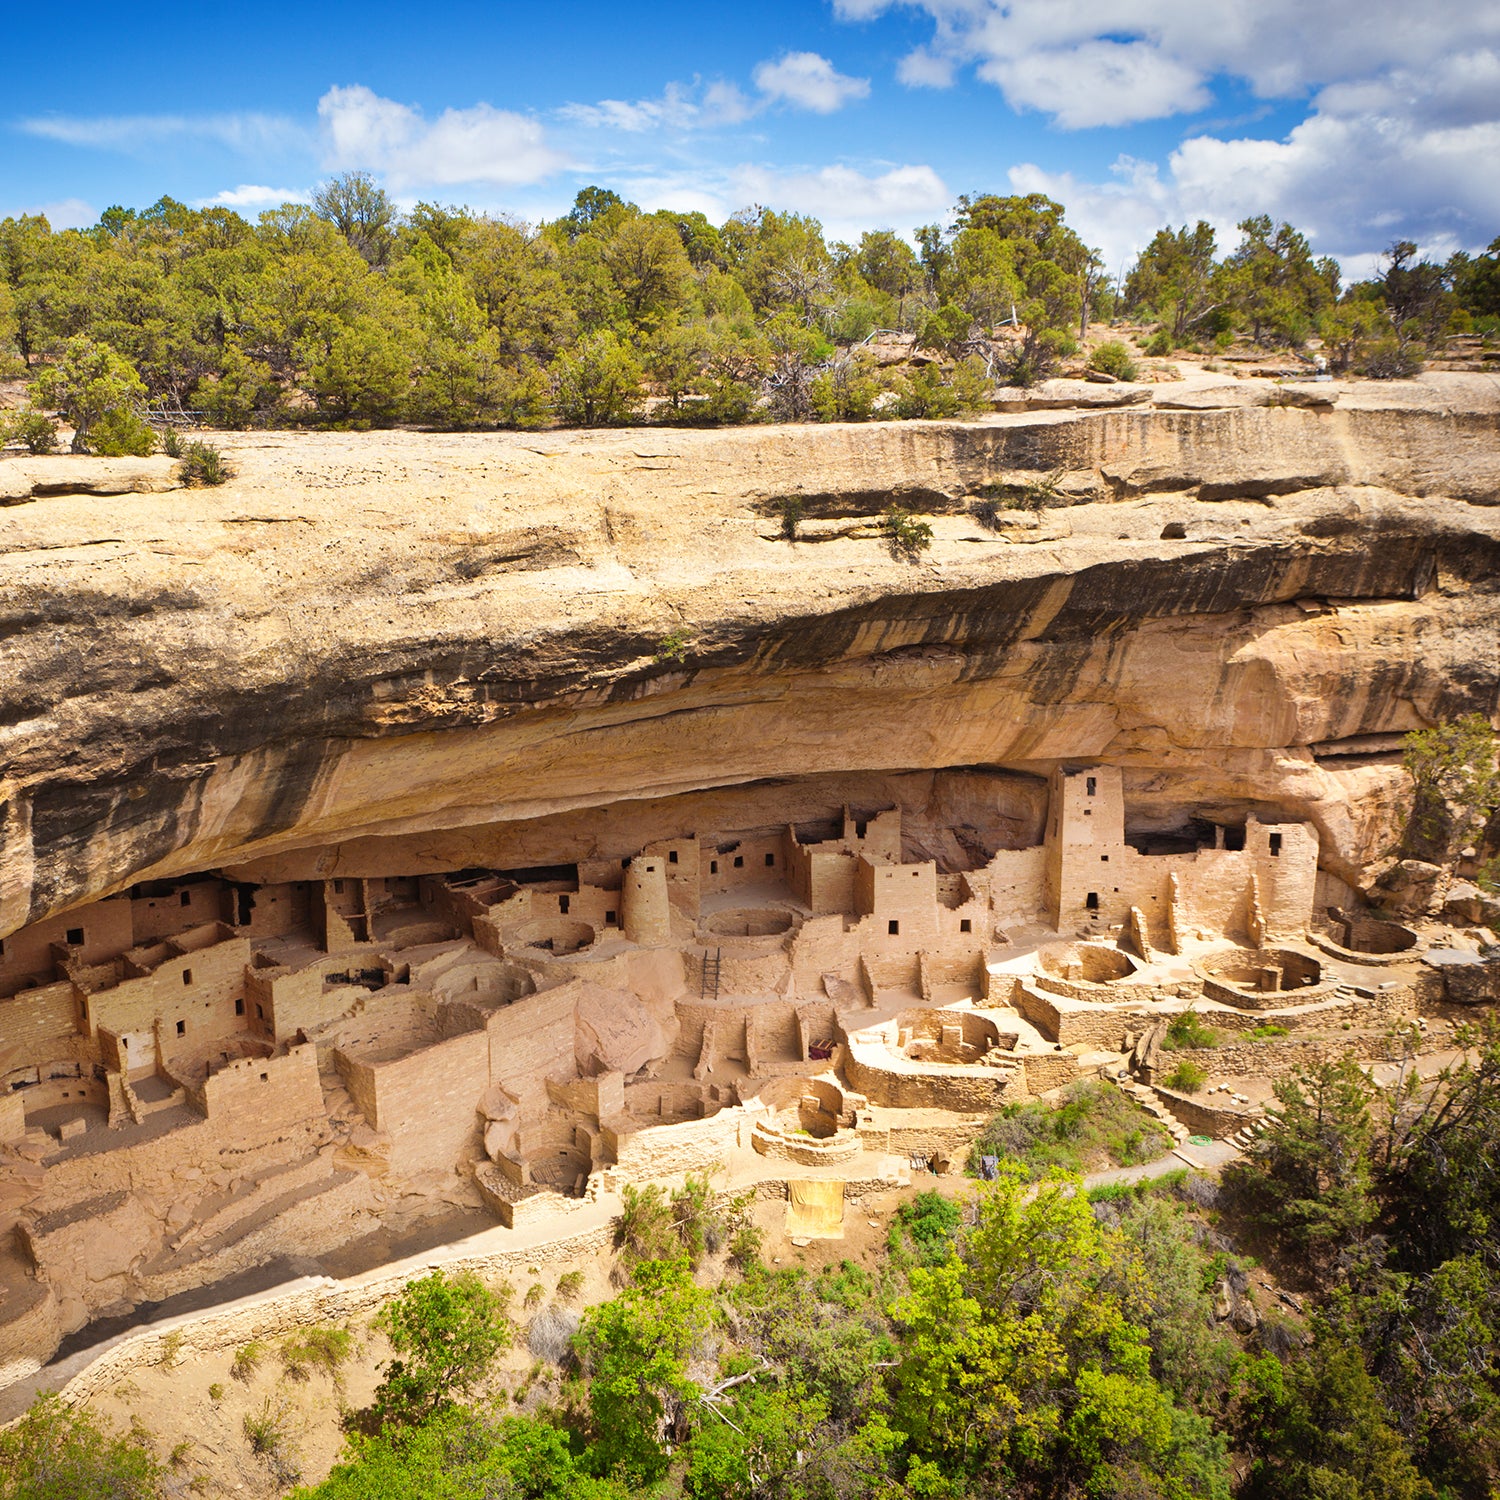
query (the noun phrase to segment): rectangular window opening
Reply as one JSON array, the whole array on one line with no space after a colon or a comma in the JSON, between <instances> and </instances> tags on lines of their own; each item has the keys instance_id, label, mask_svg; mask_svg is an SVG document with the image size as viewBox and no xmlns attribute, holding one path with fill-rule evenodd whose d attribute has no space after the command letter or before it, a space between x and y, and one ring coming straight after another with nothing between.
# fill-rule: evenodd
<instances>
[{"instance_id":1,"label":"rectangular window opening","mask_svg":"<svg viewBox=\"0 0 1500 1500\"><path fill-rule=\"evenodd\" d=\"M265 1082L269 1082L269 1074L265 1072L260 1074L260 1081Z\"/></svg>"},{"instance_id":2,"label":"rectangular window opening","mask_svg":"<svg viewBox=\"0 0 1500 1500\"><path fill-rule=\"evenodd\" d=\"M180 906L187 907L191 905L191 892L187 890L183 890L180 894Z\"/></svg>"},{"instance_id":3,"label":"rectangular window opening","mask_svg":"<svg viewBox=\"0 0 1500 1500\"><path fill-rule=\"evenodd\" d=\"M867 832L867 824L864 822L857 822L855 826L855 836L859 839L865 839Z\"/></svg>"},{"instance_id":4,"label":"rectangular window opening","mask_svg":"<svg viewBox=\"0 0 1500 1500\"><path fill-rule=\"evenodd\" d=\"M899 921L895 919L888 920L888 935L899 935Z\"/></svg>"},{"instance_id":5,"label":"rectangular window opening","mask_svg":"<svg viewBox=\"0 0 1500 1500\"><path fill-rule=\"evenodd\" d=\"M674 850L668 850L668 864L678 864L678 851Z\"/></svg>"},{"instance_id":6,"label":"rectangular window opening","mask_svg":"<svg viewBox=\"0 0 1500 1500\"><path fill-rule=\"evenodd\" d=\"M235 1014L238 1016L243 1016L245 1012L245 1002L243 997L235 1000Z\"/></svg>"},{"instance_id":7,"label":"rectangular window opening","mask_svg":"<svg viewBox=\"0 0 1500 1500\"><path fill-rule=\"evenodd\" d=\"M1101 856L1101 862L1109 863L1109 855L1105 854Z\"/></svg>"},{"instance_id":8,"label":"rectangular window opening","mask_svg":"<svg viewBox=\"0 0 1500 1500\"><path fill-rule=\"evenodd\" d=\"M774 853L767 853L765 856L765 865L768 867L774 867L775 863L775 857Z\"/></svg>"},{"instance_id":9,"label":"rectangular window opening","mask_svg":"<svg viewBox=\"0 0 1500 1500\"><path fill-rule=\"evenodd\" d=\"M966 934L972 932L972 923L971 919L960 919L960 932Z\"/></svg>"},{"instance_id":10,"label":"rectangular window opening","mask_svg":"<svg viewBox=\"0 0 1500 1500\"><path fill-rule=\"evenodd\" d=\"M718 874L718 864L717 860L711 860L710 865L710 874Z\"/></svg>"},{"instance_id":11,"label":"rectangular window opening","mask_svg":"<svg viewBox=\"0 0 1500 1500\"><path fill-rule=\"evenodd\" d=\"M617 917L616 911L608 909L605 913L605 921L607 925L612 925L616 923Z\"/></svg>"},{"instance_id":12,"label":"rectangular window opening","mask_svg":"<svg viewBox=\"0 0 1500 1500\"><path fill-rule=\"evenodd\" d=\"M333 889L335 894L342 894L344 889L344 881L341 879L335 879L333 882Z\"/></svg>"},{"instance_id":13,"label":"rectangular window opening","mask_svg":"<svg viewBox=\"0 0 1500 1500\"><path fill-rule=\"evenodd\" d=\"M69 946L79 946L83 944L85 940L85 930L81 927L68 929L66 933L66 941Z\"/></svg>"},{"instance_id":14,"label":"rectangular window opening","mask_svg":"<svg viewBox=\"0 0 1500 1500\"><path fill-rule=\"evenodd\" d=\"M1279 857L1282 849L1282 834L1278 832L1272 832L1269 837L1269 852L1272 857Z\"/></svg>"},{"instance_id":15,"label":"rectangular window opening","mask_svg":"<svg viewBox=\"0 0 1500 1500\"><path fill-rule=\"evenodd\" d=\"M182 981L185 986L190 986L193 981L192 969L185 969L182 972Z\"/></svg>"},{"instance_id":16,"label":"rectangular window opening","mask_svg":"<svg viewBox=\"0 0 1500 1500\"><path fill-rule=\"evenodd\" d=\"M1086 909L1090 911L1097 911L1099 908L1099 898L1097 892L1088 892L1086 899Z\"/></svg>"},{"instance_id":17,"label":"rectangular window opening","mask_svg":"<svg viewBox=\"0 0 1500 1500\"><path fill-rule=\"evenodd\" d=\"M568 915L570 908L570 899L569 895L565 894L560 897L559 904L560 915Z\"/></svg>"},{"instance_id":18,"label":"rectangular window opening","mask_svg":"<svg viewBox=\"0 0 1500 1500\"><path fill-rule=\"evenodd\" d=\"M176 1023L176 1033L179 1037L185 1035L185 1021L179 1019Z\"/></svg>"},{"instance_id":19,"label":"rectangular window opening","mask_svg":"<svg viewBox=\"0 0 1500 1500\"><path fill-rule=\"evenodd\" d=\"M1086 780L1086 791L1088 796L1094 796L1097 792L1097 781L1095 777L1088 777Z\"/></svg>"},{"instance_id":20,"label":"rectangular window opening","mask_svg":"<svg viewBox=\"0 0 1500 1500\"><path fill-rule=\"evenodd\" d=\"M735 868L742 868L744 863L744 856L736 855L733 862Z\"/></svg>"}]
</instances>

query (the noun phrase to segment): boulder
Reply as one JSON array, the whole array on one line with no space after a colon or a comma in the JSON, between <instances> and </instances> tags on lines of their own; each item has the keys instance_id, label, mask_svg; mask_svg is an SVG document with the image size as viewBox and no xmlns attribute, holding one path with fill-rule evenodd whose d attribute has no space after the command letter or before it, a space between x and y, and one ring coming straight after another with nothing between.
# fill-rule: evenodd
<instances>
[{"instance_id":1,"label":"boulder","mask_svg":"<svg viewBox=\"0 0 1500 1500\"><path fill-rule=\"evenodd\" d=\"M629 1075L664 1057L670 1045L662 1026L638 997L628 992L587 984L582 991L575 1010L575 1055L580 1072L586 1077L615 1070Z\"/></svg>"},{"instance_id":2,"label":"boulder","mask_svg":"<svg viewBox=\"0 0 1500 1500\"><path fill-rule=\"evenodd\" d=\"M1439 866L1418 860L1400 860L1383 874L1376 885L1379 904L1399 915L1413 916L1429 912L1436 906L1445 871Z\"/></svg>"}]
</instances>

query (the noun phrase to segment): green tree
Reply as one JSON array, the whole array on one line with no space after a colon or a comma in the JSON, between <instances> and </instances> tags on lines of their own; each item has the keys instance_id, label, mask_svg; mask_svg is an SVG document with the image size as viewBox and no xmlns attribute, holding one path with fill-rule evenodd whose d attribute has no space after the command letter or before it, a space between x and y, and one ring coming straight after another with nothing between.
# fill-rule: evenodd
<instances>
[{"instance_id":1,"label":"green tree","mask_svg":"<svg viewBox=\"0 0 1500 1500\"><path fill-rule=\"evenodd\" d=\"M604 243L601 260L621 298L628 321L636 328L654 327L683 304L693 270L674 225L661 219L639 215L626 219Z\"/></svg>"},{"instance_id":2,"label":"green tree","mask_svg":"<svg viewBox=\"0 0 1500 1500\"><path fill-rule=\"evenodd\" d=\"M357 171L337 176L320 185L313 195L312 210L331 223L352 247L373 267L385 266L395 243L396 209L389 196L367 172Z\"/></svg>"},{"instance_id":3,"label":"green tree","mask_svg":"<svg viewBox=\"0 0 1500 1500\"><path fill-rule=\"evenodd\" d=\"M134 1437L120 1437L82 1408L66 1406L55 1394L38 1397L18 1423L0 1431L0 1500L153 1500L162 1495L162 1470Z\"/></svg>"},{"instance_id":4,"label":"green tree","mask_svg":"<svg viewBox=\"0 0 1500 1500\"><path fill-rule=\"evenodd\" d=\"M415 1425L472 1390L483 1380L494 1360L511 1343L511 1328L505 1317L503 1300L469 1271L449 1277L439 1269L410 1284L380 1312L376 1322L399 1357L388 1363L371 1408L373 1423L379 1427Z\"/></svg>"},{"instance_id":5,"label":"green tree","mask_svg":"<svg viewBox=\"0 0 1500 1500\"><path fill-rule=\"evenodd\" d=\"M561 357L553 370L554 398L559 416L568 424L587 426L612 425L626 421L635 411L640 395L642 369L630 347L607 329L586 336L576 347Z\"/></svg>"},{"instance_id":6,"label":"green tree","mask_svg":"<svg viewBox=\"0 0 1500 1500\"><path fill-rule=\"evenodd\" d=\"M1255 1362L1250 1368L1250 1394L1242 1420L1246 1444L1256 1456L1245 1494L1253 1500L1304 1500L1308 1497L1326 1497L1330 1500L1436 1500L1434 1491L1416 1470L1408 1446L1389 1421L1379 1391L1356 1351L1340 1346L1325 1334L1312 1357L1296 1361L1288 1372L1270 1355Z\"/></svg>"},{"instance_id":7,"label":"green tree","mask_svg":"<svg viewBox=\"0 0 1500 1500\"><path fill-rule=\"evenodd\" d=\"M1169 327L1174 347L1182 345L1199 325L1207 322L1215 311L1214 297L1217 245L1213 228L1201 219L1191 230L1185 224L1181 229L1161 228L1138 258L1125 283L1123 294L1124 305L1133 312L1150 310Z\"/></svg>"},{"instance_id":8,"label":"green tree","mask_svg":"<svg viewBox=\"0 0 1500 1500\"><path fill-rule=\"evenodd\" d=\"M564 1432L540 1419L518 1416L490 1418L465 1408L447 1408L416 1427L353 1441L323 1484L293 1492L292 1500L476 1500L626 1500L626 1491L611 1483L594 1478L576 1462Z\"/></svg>"},{"instance_id":9,"label":"green tree","mask_svg":"<svg viewBox=\"0 0 1500 1500\"><path fill-rule=\"evenodd\" d=\"M1412 803L1403 834L1403 850L1412 856L1444 862L1475 840L1500 807L1500 768L1495 731L1484 714L1474 713L1406 735L1402 762L1412 781Z\"/></svg>"},{"instance_id":10,"label":"green tree","mask_svg":"<svg viewBox=\"0 0 1500 1500\"><path fill-rule=\"evenodd\" d=\"M1260 1138L1249 1157L1225 1170L1225 1181L1250 1213L1286 1243L1325 1262L1333 1252L1357 1239L1374 1218L1377 1206L1372 1193L1373 1085L1352 1058L1317 1064L1274 1086L1280 1106L1273 1128Z\"/></svg>"},{"instance_id":11,"label":"green tree","mask_svg":"<svg viewBox=\"0 0 1500 1500\"><path fill-rule=\"evenodd\" d=\"M1215 279L1213 295L1229 304L1242 324L1248 326L1255 342L1295 346L1305 341L1317 326L1320 316L1337 298L1340 282L1338 264L1329 258L1314 260L1306 237L1286 222L1274 226L1270 216L1259 215L1240 222L1241 243L1221 265Z\"/></svg>"},{"instance_id":12,"label":"green tree","mask_svg":"<svg viewBox=\"0 0 1500 1500\"><path fill-rule=\"evenodd\" d=\"M635 1268L631 1286L611 1301L587 1311L574 1343L589 1378L589 1402L593 1420L591 1458L600 1474L616 1473L634 1484L652 1483L666 1472L665 1436L671 1430L688 1427L688 1409L702 1392L689 1373L689 1363L709 1331L714 1318L713 1297L694 1285L682 1261L644 1261Z\"/></svg>"},{"instance_id":13,"label":"green tree","mask_svg":"<svg viewBox=\"0 0 1500 1500\"><path fill-rule=\"evenodd\" d=\"M31 386L32 403L58 411L75 428L71 447L74 453L88 453L91 429L118 413L127 413L146 397L145 386L129 363L107 346L81 336L68 341L56 363L43 370Z\"/></svg>"}]
</instances>

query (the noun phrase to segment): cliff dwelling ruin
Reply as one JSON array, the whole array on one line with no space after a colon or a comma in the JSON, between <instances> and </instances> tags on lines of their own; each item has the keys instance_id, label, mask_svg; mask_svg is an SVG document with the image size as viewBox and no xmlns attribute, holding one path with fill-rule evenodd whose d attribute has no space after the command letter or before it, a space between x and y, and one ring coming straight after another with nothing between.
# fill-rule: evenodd
<instances>
[{"instance_id":1,"label":"cliff dwelling ruin","mask_svg":"<svg viewBox=\"0 0 1500 1500\"><path fill-rule=\"evenodd\" d=\"M462 1214L531 1242L616 1200L623 1186L697 1174L772 1194L801 1179L867 1184L953 1167L995 1111L1094 1076L1128 1089L1186 1140L1242 1141L1262 1124L1270 1079L1346 1051L1377 1065L1393 1025L1419 1023L1436 1049L1453 1018L1496 997L1490 907L1431 923L1446 896L1377 900L1402 795L1401 737L1412 728L1500 703L1495 447L1493 394L1454 379L1330 408L1052 413L931 429L466 437L247 438L222 494L128 494L106 522L76 494L7 509L14 599L0 824L0 1379L14 1382L92 1326L284 1259L299 1267L377 1236ZM843 523L870 510L871 475L932 517L932 556L910 564ZM990 528L965 509L980 485L1040 471L1062 473L1066 506ZM776 501L808 495L809 539L780 540ZM1165 1046L1182 1016L1214 1030L1215 1047ZM1166 1081L1183 1060L1203 1069L1196 1089Z\"/></svg>"}]
</instances>

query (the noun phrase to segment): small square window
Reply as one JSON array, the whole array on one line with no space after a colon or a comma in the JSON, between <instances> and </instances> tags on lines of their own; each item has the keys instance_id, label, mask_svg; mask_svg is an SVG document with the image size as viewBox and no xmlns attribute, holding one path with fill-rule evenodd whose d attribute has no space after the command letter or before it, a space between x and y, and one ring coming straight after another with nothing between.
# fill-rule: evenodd
<instances>
[{"instance_id":1,"label":"small square window","mask_svg":"<svg viewBox=\"0 0 1500 1500\"><path fill-rule=\"evenodd\" d=\"M888 935L899 935L899 921L895 919L888 920Z\"/></svg>"},{"instance_id":2,"label":"small square window","mask_svg":"<svg viewBox=\"0 0 1500 1500\"><path fill-rule=\"evenodd\" d=\"M1101 862L1109 863L1109 855L1105 854L1101 856Z\"/></svg>"},{"instance_id":3,"label":"small square window","mask_svg":"<svg viewBox=\"0 0 1500 1500\"><path fill-rule=\"evenodd\" d=\"M972 923L971 919L960 919L960 932L966 934L972 932Z\"/></svg>"},{"instance_id":4,"label":"small square window","mask_svg":"<svg viewBox=\"0 0 1500 1500\"><path fill-rule=\"evenodd\" d=\"M617 919L617 914L615 910L607 910L605 913L605 920L606 924L615 924Z\"/></svg>"},{"instance_id":5,"label":"small square window","mask_svg":"<svg viewBox=\"0 0 1500 1500\"><path fill-rule=\"evenodd\" d=\"M185 1021L179 1019L176 1023L176 1033L179 1037L185 1035Z\"/></svg>"},{"instance_id":6,"label":"small square window","mask_svg":"<svg viewBox=\"0 0 1500 1500\"><path fill-rule=\"evenodd\" d=\"M1084 811L1084 816L1092 816L1092 809L1087 809L1087 807Z\"/></svg>"},{"instance_id":7,"label":"small square window","mask_svg":"<svg viewBox=\"0 0 1500 1500\"><path fill-rule=\"evenodd\" d=\"M269 1074L265 1072L260 1074L260 1081L265 1082L269 1082Z\"/></svg>"},{"instance_id":8,"label":"small square window","mask_svg":"<svg viewBox=\"0 0 1500 1500\"><path fill-rule=\"evenodd\" d=\"M744 863L744 858L742 856L736 855L733 862L735 868L742 868Z\"/></svg>"},{"instance_id":9,"label":"small square window","mask_svg":"<svg viewBox=\"0 0 1500 1500\"><path fill-rule=\"evenodd\" d=\"M66 933L66 943L71 946L78 946L83 944L85 940L85 930L81 927L68 929Z\"/></svg>"},{"instance_id":10,"label":"small square window","mask_svg":"<svg viewBox=\"0 0 1500 1500\"><path fill-rule=\"evenodd\" d=\"M765 865L768 867L774 867L775 863L775 857L774 853L767 853L765 856Z\"/></svg>"}]
</instances>

